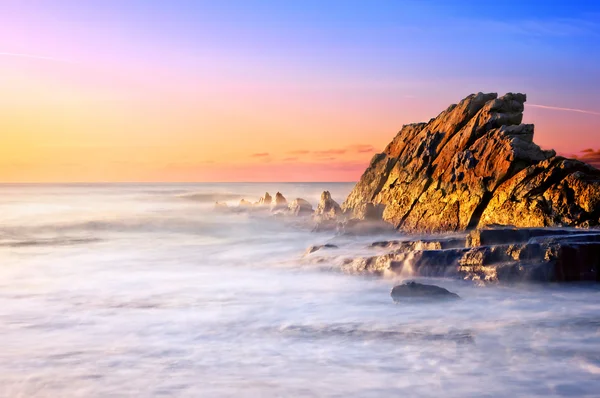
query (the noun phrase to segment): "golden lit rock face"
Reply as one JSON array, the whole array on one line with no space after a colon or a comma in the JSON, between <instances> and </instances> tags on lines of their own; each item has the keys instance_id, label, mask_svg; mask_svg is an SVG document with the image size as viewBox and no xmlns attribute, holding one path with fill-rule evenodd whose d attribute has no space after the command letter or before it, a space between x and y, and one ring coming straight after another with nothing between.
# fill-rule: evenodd
<instances>
[{"instance_id":1,"label":"golden lit rock face","mask_svg":"<svg viewBox=\"0 0 600 398\"><path fill-rule=\"evenodd\" d=\"M600 171L579 161L557 157L554 151L544 151L533 142L534 125L521 123L526 95L509 93L499 98L496 93L478 93L469 96L428 122L404 126L382 153L375 155L367 169L341 208L358 218L365 218L365 209L375 206L383 210L383 219L400 229L411 232L434 232L459 231L492 224L502 224L526 227L549 226L597 226L600 215Z\"/></svg>"}]
</instances>

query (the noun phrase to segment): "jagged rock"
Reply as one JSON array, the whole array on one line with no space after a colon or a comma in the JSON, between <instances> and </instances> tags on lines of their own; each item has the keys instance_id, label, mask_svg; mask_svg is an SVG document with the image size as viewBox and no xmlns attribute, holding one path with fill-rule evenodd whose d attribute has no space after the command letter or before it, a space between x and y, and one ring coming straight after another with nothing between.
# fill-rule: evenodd
<instances>
[{"instance_id":1,"label":"jagged rock","mask_svg":"<svg viewBox=\"0 0 600 398\"><path fill-rule=\"evenodd\" d=\"M245 199L241 199L239 203L239 207L251 207L253 204L249 201Z\"/></svg>"},{"instance_id":2,"label":"jagged rock","mask_svg":"<svg viewBox=\"0 0 600 398\"><path fill-rule=\"evenodd\" d=\"M451 292L444 288L438 286L423 284L412 281L404 284L395 286L391 292L391 297L397 302L409 299L434 300L439 300L456 299L461 298L456 294Z\"/></svg>"},{"instance_id":3,"label":"jagged rock","mask_svg":"<svg viewBox=\"0 0 600 398\"><path fill-rule=\"evenodd\" d=\"M215 206L214 206L216 210L227 210L229 208L227 204L228 203L222 202L217 202L219 201L215 202Z\"/></svg>"},{"instance_id":4,"label":"jagged rock","mask_svg":"<svg viewBox=\"0 0 600 398\"><path fill-rule=\"evenodd\" d=\"M311 246L306 250L305 255L309 255L309 254L313 253L322 249L334 249L338 248L338 246L333 244L324 244L322 245L315 245Z\"/></svg>"},{"instance_id":5,"label":"jagged rock","mask_svg":"<svg viewBox=\"0 0 600 398\"><path fill-rule=\"evenodd\" d=\"M478 281L487 283L527 281L545 282L586 281L600 281L600 230L497 228L472 232L466 239L462 236L433 238L422 240L375 242L371 247L390 250L383 254L366 257L347 258L341 265L343 271L350 273L398 276L448 277Z\"/></svg>"},{"instance_id":6,"label":"jagged rock","mask_svg":"<svg viewBox=\"0 0 600 398\"><path fill-rule=\"evenodd\" d=\"M286 198L279 192L277 192L274 199L272 203L275 208L282 208L287 207L287 203L288 205Z\"/></svg>"},{"instance_id":7,"label":"jagged rock","mask_svg":"<svg viewBox=\"0 0 600 398\"><path fill-rule=\"evenodd\" d=\"M329 191L325 191L321 193L320 201L314 215L318 218L322 220L335 219L342 214L342 210L338 203L332 199L331 195Z\"/></svg>"},{"instance_id":8,"label":"jagged rock","mask_svg":"<svg viewBox=\"0 0 600 398\"><path fill-rule=\"evenodd\" d=\"M429 122L406 125L380 155L375 155L367 169L342 206L343 210L358 218L366 218L369 206L385 207L381 217L396 227L409 232L429 232L460 231L492 224L505 224L526 227L563 226L589 226L598 225L600 213L600 171L581 162L556 156L555 151L544 151L533 143L533 125L521 124L526 95L510 93L498 98L496 93L487 94L479 93L468 96L457 105L453 105Z\"/></svg>"},{"instance_id":9,"label":"jagged rock","mask_svg":"<svg viewBox=\"0 0 600 398\"><path fill-rule=\"evenodd\" d=\"M313 214L313 208L311 204L302 198L298 198L290 203L288 207L290 214L298 216L305 216Z\"/></svg>"},{"instance_id":10,"label":"jagged rock","mask_svg":"<svg viewBox=\"0 0 600 398\"><path fill-rule=\"evenodd\" d=\"M270 206L272 202L272 198L268 192L266 192L264 196L260 198L258 202L255 204L258 206Z\"/></svg>"}]
</instances>

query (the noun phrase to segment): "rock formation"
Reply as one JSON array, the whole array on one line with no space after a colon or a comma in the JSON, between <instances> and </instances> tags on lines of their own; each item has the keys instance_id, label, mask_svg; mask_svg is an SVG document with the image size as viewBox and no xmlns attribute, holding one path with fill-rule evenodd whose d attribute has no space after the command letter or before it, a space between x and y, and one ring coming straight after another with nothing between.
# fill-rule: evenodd
<instances>
[{"instance_id":1,"label":"rock formation","mask_svg":"<svg viewBox=\"0 0 600 398\"><path fill-rule=\"evenodd\" d=\"M272 202L272 198L268 192L266 192L264 196L260 198L258 202L255 204L258 206L270 206Z\"/></svg>"},{"instance_id":2,"label":"rock formation","mask_svg":"<svg viewBox=\"0 0 600 398\"><path fill-rule=\"evenodd\" d=\"M338 203L332 199L331 195L329 191L324 191L321 195L319 203L315 212L315 217L321 220L335 219L342 214L342 210Z\"/></svg>"},{"instance_id":3,"label":"rock formation","mask_svg":"<svg viewBox=\"0 0 600 398\"><path fill-rule=\"evenodd\" d=\"M457 105L453 105L427 123L405 125L383 152L374 156L369 166L342 206L343 210L360 220L380 213L382 218L402 230L409 232L431 232L460 231L493 224L500 224L527 227L562 226L598 226L600 214L600 171L582 162L557 156L553 150L542 150L533 141L534 125L521 123L526 95L509 93L498 99L497 94L478 93L468 96Z\"/></svg>"},{"instance_id":4,"label":"rock formation","mask_svg":"<svg viewBox=\"0 0 600 398\"><path fill-rule=\"evenodd\" d=\"M272 204L274 208L282 208L287 207L287 203L288 205L286 198L279 192L277 192L273 201Z\"/></svg>"},{"instance_id":5,"label":"rock formation","mask_svg":"<svg viewBox=\"0 0 600 398\"><path fill-rule=\"evenodd\" d=\"M241 199L239 203L239 207L251 207L253 204L249 201L245 199Z\"/></svg>"},{"instance_id":6,"label":"rock formation","mask_svg":"<svg viewBox=\"0 0 600 398\"><path fill-rule=\"evenodd\" d=\"M600 281L600 230L592 229L560 228L528 228L497 227L474 230L468 234L438 235L426 238L418 237L406 240L379 241L371 244L370 249L375 251L372 256L364 256L364 252L357 252L355 256L346 256L338 259L342 271L353 274L363 274L404 278L411 277L438 277L455 278L485 283L533 281L538 282ZM328 263L335 260L331 259L320 259Z\"/></svg>"},{"instance_id":7,"label":"rock formation","mask_svg":"<svg viewBox=\"0 0 600 398\"><path fill-rule=\"evenodd\" d=\"M291 215L300 216L305 216L313 214L313 208L311 204L305 200L301 198L297 198L289 204L288 208Z\"/></svg>"},{"instance_id":8,"label":"rock formation","mask_svg":"<svg viewBox=\"0 0 600 398\"><path fill-rule=\"evenodd\" d=\"M423 284L412 281L396 286L392 289L390 294L393 300L397 302L414 299L425 300L440 300L459 299L460 297L456 294L451 292L444 288L433 285Z\"/></svg>"}]
</instances>

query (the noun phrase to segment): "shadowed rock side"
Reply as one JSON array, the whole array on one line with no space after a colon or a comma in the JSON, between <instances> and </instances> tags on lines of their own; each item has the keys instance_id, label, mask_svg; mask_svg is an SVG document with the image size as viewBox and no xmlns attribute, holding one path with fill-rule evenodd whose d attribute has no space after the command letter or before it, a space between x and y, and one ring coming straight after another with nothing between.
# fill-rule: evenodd
<instances>
[{"instance_id":1,"label":"shadowed rock side","mask_svg":"<svg viewBox=\"0 0 600 398\"><path fill-rule=\"evenodd\" d=\"M448 300L459 299L458 295L447 290L447 289L433 285L422 284L412 281L399 285L395 286L390 293L393 300L397 302L408 300L422 300L426 301L435 300Z\"/></svg>"},{"instance_id":2,"label":"shadowed rock side","mask_svg":"<svg viewBox=\"0 0 600 398\"><path fill-rule=\"evenodd\" d=\"M356 274L366 274L396 277L447 277L478 281L484 283L529 281L542 282L600 281L600 230L594 229L526 228L497 227L471 231L468 235L439 236L420 239L381 241L373 243L370 247L378 251L384 251L368 257L360 256L342 259L341 269L346 272Z\"/></svg>"},{"instance_id":3,"label":"shadowed rock side","mask_svg":"<svg viewBox=\"0 0 600 398\"><path fill-rule=\"evenodd\" d=\"M533 141L534 125L521 123L526 95L509 93L498 99L495 93L485 94L479 93L468 96L457 105L452 105L438 116L427 123L406 125L380 155L375 155L367 169L341 208L353 217L364 219L379 212L383 219L407 232L432 232L459 231L492 224L504 224L527 227L560 226L597 226L600 215L600 171L584 163L556 156L555 152L542 150Z\"/></svg>"}]
</instances>

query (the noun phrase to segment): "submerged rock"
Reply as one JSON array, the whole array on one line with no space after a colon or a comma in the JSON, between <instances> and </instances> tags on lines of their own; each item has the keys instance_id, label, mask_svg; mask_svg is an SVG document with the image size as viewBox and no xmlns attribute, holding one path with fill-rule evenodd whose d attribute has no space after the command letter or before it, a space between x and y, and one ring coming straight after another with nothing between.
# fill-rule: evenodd
<instances>
[{"instance_id":1,"label":"submerged rock","mask_svg":"<svg viewBox=\"0 0 600 398\"><path fill-rule=\"evenodd\" d=\"M239 203L239 207L251 207L253 204L249 201L245 199L241 199Z\"/></svg>"},{"instance_id":2,"label":"submerged rock","mask_svg":"<svg viewBox=\"0 0 600 398\"><path fill-rule=\"evenodd\" d=\"M409 299L432 300L438 300L459 299L460 297L456 294L451 292L444 288L438 286L423 284L412 281L401 285L395 286L391 291L391 296L395 302Z\"/></svg>"},{"instance_id":3,"label":"submerged rock","mask_svg":"<svg viewBox=\"0 0 600 398\"><path fill-rule=\"evenodd\" d=\"M381 213L382 218L397 228L410 232L437 232L460 231L492 224L500 224L524 227L571 226L593 226L599 224L600 204L600 170L579 161L556 156L555 152L543 150L533 142L534 125L521 123L526 95L509 93L499 98L495 93L486 94L478 93L469 96L456 105L451 106L429 122L405 125L382 153L376 155L342 206L353 217L364 219Z\"/></svg>"},{"instance_id":4,"label":"submerged rock","mask_svg":"<svg viewBox=\"0 0 600 398\"><path fill-rule=\"evenodd\" d=\"M215 210L226 210L230 207L224 202L220 202L216 201L214 206Z\"/></svg>"},{"instance_id":5,"label":"submerged rock","mask_svg":"<svg viewBox=\"0 0 600 398\"><path fill-rule=\"evenodd\" d=\"M337 245L331 244L325 244L321 245L315 245L311 246L306 250L305 255L308 255L313 253L322 249L337 249L338 247Z\"/></svg>"},{"instance_id":6,"label":"submerged rock","mask_svg":"<svg viewBox=\"0 0 600 398\"><path fill-rule=\"evenodd\" d=\"M305 216L313 214L313 208L311 204L305 200L301 198L297 198L289 204L288 208L291 215L300 216Z\"/></svg>"}]
</instances>

